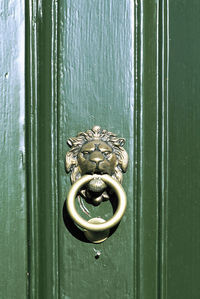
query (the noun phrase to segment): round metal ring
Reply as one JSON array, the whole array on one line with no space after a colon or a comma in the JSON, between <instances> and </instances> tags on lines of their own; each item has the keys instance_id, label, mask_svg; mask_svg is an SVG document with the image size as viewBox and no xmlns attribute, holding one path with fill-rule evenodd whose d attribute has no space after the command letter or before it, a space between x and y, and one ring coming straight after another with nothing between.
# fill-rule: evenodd
<instances>
[{"instance_id":1,"label":"round metal ring","mask_svg":"<svg viewBox=\"0 0 200 299\"><path fill-rule=\"evenodd\" d=\"M96 231L96 232L110 229L118 224L123 216L126 208L127 202L126 195L124 190L120 183L117 180L106 174L104 175L99 175L93 174L95 175L85 175L75 182L72 186L70 190L68 195L66 205L67 203L67 209L73 221L81 227L87 230L92 231ZM102 180L112 188L116 194L116 195L118 199L118 206L113 216L108 220L103 223L96 224L92 223L90 223L86 220L80 216L76 210L75 203L75 201L77 194L81 187L82 187L94 178L98 178Z\"/></svg>"}]
</instances>

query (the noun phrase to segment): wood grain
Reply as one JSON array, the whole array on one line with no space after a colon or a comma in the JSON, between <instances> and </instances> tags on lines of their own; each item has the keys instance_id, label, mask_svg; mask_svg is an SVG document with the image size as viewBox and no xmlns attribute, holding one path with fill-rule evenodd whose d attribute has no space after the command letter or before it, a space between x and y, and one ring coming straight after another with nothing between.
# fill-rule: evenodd
<instances>
[{"instance_id":1,"label":"wood grain","mask_svg":"<svg viewBox=\"0 0 200 299\"><path fill-rule=\"evenodd\" d=\"M27 224L26 209L25 172L25 137L24 126L25 122L24 118L25 102L25 82L24 68L25 64L24 53L24 46L25 42L24 33L25 29L24 6L24 1L10 1L4 0L0 2L1 19L0 20L0 66L1 64L0 83L1 96L0 105L0 203L0 255L1 259L0 274L0 298L26 298L27 291L26 289L28 273L27 272L27 232L26 228Z\"/></svg>"},{"instance_id":2,"label":"wood grain","mask_svg":"<svg viewBox=\"0 0 200 299\"><path fill-rule=\"evenodd\" d=\"M26 4L26 93L27 97L26 108L26 139L27 161L27 183L28 205L28 231L29 253L28 265L30 273L29 286L29 298L58 298L58 224L58 202L57 179L57 71L57 12L58 10L56 1L33 1Z\"/></svg>"},{"instance_id":3,"label":"wood grain","mask_svg":"<svg viewBox=\"0 0 200 299\"><path fill-rule=\"evenodd\" d=\"M60 298L90 298L92 293L95 298L134 298L134 268L135 264L134 255L134 223L133 213L134 209L133 164L133 114L134 100L133 96L134 60L133 40L134 28L134 7L130 1L66 1L61 1L60 19L61 23L60 32L60 45L59 60L60 64L59 85L59 92L60 112L59 123L60 149L59 154L61 158L59 170L60 209L63 204L70 186L69 179L63 166L64 155L68 149L66 142L67 138L75 136L79 131L87 130L95 125L99 125L127 139L126 148L130 156L129 170L124 176L124 185L128 198L128 209L116 232L104 243L97 245L82 242L69 233L63 223L64 219L60 218L60 254ZM99 259L95 259L95 250L100 250L101 254ZM109 211L105 209L97 212L102 216Z\"/></svg>"},{"instance_id":4,"label":"wood grain","mask_svg":"<svg viewBox=\"0 0 200 299\"><path fill-rule=\"evenodd\" d=\"M156 299L199 298L198 278L199 274L199 186L198 182L199 172L198 162L199 140L199 38L199 15L200 5L195 1L193 7L185 1L105 1L92 0L88 1L71 0L58 2L54 1L37 1L27 5L29 27L26 32L27 70L27 104L26 108L28 205L29 217L28 233L29 241L29 269L31 273L29 284L29 294L31 298L125 298ZM65 214L65 201L70 185L69 176L66 175L64 164L65 154L68 149L66 140L81 131L87 130L97 124L126 138L126 148L130 159L128 172L124 177L123 185L127 193L128 205L126 214L115 233L104 244L94 245L86 242L70 227L72 224ZM91 213L110 215L111 209L108 203ZM101 253L99 259L95 258L98 249Z\"/></svg>"}]
</instances>

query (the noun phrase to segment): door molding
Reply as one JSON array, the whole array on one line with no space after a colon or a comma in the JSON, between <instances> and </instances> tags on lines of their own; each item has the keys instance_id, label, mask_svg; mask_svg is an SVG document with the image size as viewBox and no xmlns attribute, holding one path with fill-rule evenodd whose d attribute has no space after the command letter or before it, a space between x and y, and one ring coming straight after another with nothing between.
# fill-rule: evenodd
<instances>
[{"instance_id":1,"label":"door molding","mask_svg":"<svg viewBox=\"0 0 200 299\"><path fill-rule=\"evenodd\" d=\"M27 167L27 176L28 226L28 252L29 256L28 265L30 274L29 279L29 294L30 298L59 298L58 281L58 240L59 236L58 227L58 190L57 186L58 178L58 156L57 158L58 144L57 120L58 116L58 89L57 85L58 61L57 55L58 51L58 4L56 0L48 1L38 1L26 1L26 145Z\"/></svg>"}]
</instances>

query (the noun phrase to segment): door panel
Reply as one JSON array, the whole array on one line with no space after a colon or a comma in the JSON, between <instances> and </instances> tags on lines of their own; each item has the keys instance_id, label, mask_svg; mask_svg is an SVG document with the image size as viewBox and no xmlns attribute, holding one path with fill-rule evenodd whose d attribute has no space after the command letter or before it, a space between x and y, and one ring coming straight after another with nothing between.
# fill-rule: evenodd
<instances>
[{"instance_id":1,"label":"door panel","mask_svg":"<svg viewBox=\"0 0 200 299\"><path fill-rule=\"evenodd\" d=\"M4 13L1 22L1 51L0 58L2 69L0 80L2 93L0 121L1 127L1 212L2 225L0 230L1 242L1 298L103 298L177 299L200 298L198 279L200 275L199 254L199 175L198 161L199 141L199 38L199 16L200 4L196 1L133 1L129 0L121 1L37 0L17 3L17 1L3 1L0 6ZM65 154L69 149L65 141L81 131L91 129L96 124L127 139L125 147L129 155L129 167L123 181L128 201L127 212L116 230L105 243L95 245L87 242L66 214L65 201L71 185L65 170ZM93 216L112 216L112 206L107 202L95 208L87 205ZM24 113L26 117L25 129L26 140L24 134ZM24 82L26 87L26 105L25 105ZM24 36L26 42L24 55ZM24 58L27 64L24 70ZM97 250L101 256L96 256Z\"/></svg>"},{"instance_id":2,"label":"door panel","mask_svg":"<svg viewBox=\"0 0 200 299\"><path fill-rule=\"evenodd\" d=\"M64 298L89 297L94 293L96 298L106 297L113 298L159 298L163 288L161 279L165 263L162 258L163 242L165 235L162 231L162 219L159 213L165 213L160 196L161 181L159 175L165 162L165 157L161 154L164 149L162 145L167 136L160 133L166 130L166 123L162 119L162 110L167 100L165 94L159 99L163 85L162 74L166 72L160 61L166 57L166 51L161 51L162 47L168 48L163 32L167 31L167 25L162 21L162 13L167 3L148 2L134 3L130 1L119 2L95 1L84 2L76 1L62 1L58 6L56 1L40 2L29 7L29 29L26 36L30 46L28 61L30 65L29 81L31 86L27 91L30 97L30 103L27 107L27 114L32 114L33 118L28 121L28 134L30 138L27 145L30 150L28 154L29 164L33 166L29 170L29 183L32 187L29 194L30 206L30 266L32 274L30 278L30 297ZM74 136L80 131L89 129L96 124L127 138L126 148L130 159L128 172L124 177L124 187L128 196L128 208L126 214L115 233L104 244L94 245L81 241L79 235L75 234L66 215L64 203L70 186L69 176L66 175L64 164L65 154L67 150L66 139ZM109 206L104 204L100 215L111 212ZM100 250L101 254L99 259L94 258L96 250ZM158 34L161 38L160 46L158 42Z\"/></svg>"},{"instance_id":3,"label":"door panel","mask_svg":"<svg viewBox=\"0 0 200 299\"><path fill-rule=\"evenodd\" d=\"M103 128L116 133L127 139L126 148L129 153L130 163L128 172L124 177L124 187L128 196L128 208L117 230L106 242L98 245L90 244L76 239L66 228L61 214L59 218L59 229L60 233L59 250L60 298L82 298L91 297L91 293L96 298L132 298L134 293L134 234L133 215L134 211L133 158L133 125L134 121L133 114L134 103L133 98L134 91L133 86L134 71L133 64L133 5L128 1L123 2L109 1L89 1L85 2L77 1L63 1L60 8L61 16L59 63L60 67L59 79L59 101L60 105L59 128L59 156L61 157L59 167L59 202L61 211L70 187L69 174L67 177L63 163L65 153L69 149L66 145L66 140L70 137L76 136L78 132L87 130L95 125L99 125ZM110 213L111 204L103 203L93 211L91 207L87 206L92 215L98 215L104 218L104 214ZM100 258L95 259L97 249L101 252Z\"/></svg>"},{"instance_id":4,"label":"door panel","mask_svg":"<svg viewBox=\"0 0 200 299\"><path fill-rule=\"evenodd\" d=\"M196 299L200 297L199 279L200 273L200 204L199 200L200 188L199 180L200 168L199 160L200 138L199 132L200 124L200 100L199 102L200 88L199 84L200 78L200 61L199 54L200 42L199 38L200 32L200 21L199 17L200 9L200 4L196 1L186 2L188 1L170 1L169 38L170 40L169 45L169 153L168 160L169 174L168 178L167 239L167 264L168 298L192 298Z\"/></svg>"},{"instance_id":5,"label":"door panel","mask_svg":"<svg viewBox=\"0 0 200 299\"><path fill-rule=\"evenodd\" d=\"M1 13L0 24L0 92L1 96L0 101L0 223L0 255L1 259L0 274L0 298L26 298L26 290L28 274L27 269L27 220L26 203L25 180L25 150L24 113L25 107L24 64L24 46L25 42L24 35L24 27L25 23L24 14L24 1L12 1L2 0L0 3L0 9Z\"/></svg>"}]
</instances>

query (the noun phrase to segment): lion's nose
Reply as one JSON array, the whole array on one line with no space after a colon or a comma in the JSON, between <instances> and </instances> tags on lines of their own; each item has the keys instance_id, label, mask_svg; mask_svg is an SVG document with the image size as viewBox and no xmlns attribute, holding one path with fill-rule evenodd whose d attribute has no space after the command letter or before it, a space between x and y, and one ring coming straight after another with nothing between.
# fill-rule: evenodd
<instances>
[{"instance_id":1,"label":"lion's nose","mask_svg":"<svg viewBox=\"0 0 200 299\"><path fill-rule=\"evenodd\" d=\"M98 151L94 151L90 156L90 161L97 163L98 163L104 160L104 157L102 153Z\"/></svg>"}]
</instances>

